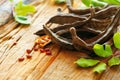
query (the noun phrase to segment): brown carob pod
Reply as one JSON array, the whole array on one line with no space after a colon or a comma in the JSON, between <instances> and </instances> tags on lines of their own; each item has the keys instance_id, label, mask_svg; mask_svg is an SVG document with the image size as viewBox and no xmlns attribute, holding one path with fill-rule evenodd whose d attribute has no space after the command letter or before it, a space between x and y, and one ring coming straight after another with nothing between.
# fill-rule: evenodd
<instances>
[{"instance_id":1,"label":"brown carob pod","mask_svg":"<svg viewBox=\"0 0 120 80\"><path fill-rule=\"evenodd\" d=\"M66 4L69 11L69 13L73 13L78 15L82 15L89 14L91 12L90 8L86 9L76 9L72 7L72 5L74 1L72 0L66 0ZM102 9L103 8L97 7L93 8L95 9L95 13L96 12Z\"/></svg>"},{"instance_id":2,"label":"brown carob pod","mask_svg":"<svg viewBox=\"0 0 120 80\"><path fill-rule=\"evenodd\" d=\"M45 25L43 27L46 34L50 36L52 41L53 42L65 48L73 50L74 48L72 42L65 38L59 36L54 33Z\"/></svg>"}]
</instances>

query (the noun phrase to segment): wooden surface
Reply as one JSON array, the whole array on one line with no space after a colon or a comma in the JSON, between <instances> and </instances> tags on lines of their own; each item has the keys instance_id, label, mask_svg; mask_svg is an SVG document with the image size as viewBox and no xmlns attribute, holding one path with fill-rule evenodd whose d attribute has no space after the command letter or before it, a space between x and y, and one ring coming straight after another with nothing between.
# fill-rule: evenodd
<instances>
[{"instance_id":1,"label":"wooden surface","mask_svg":"<svg viewBox=\"0 0 120 80\"><path fill-rule=\"evenodd\" d=\"M42 29L42 25L51 17L56 14L57 14L57 8L61 6L62 10L67 11L65 5L56 5L50 0L44 0L44 1L39 3L39 5L36 5L37 11L34 15L32 19L33 21L31 25L21 25L14 21L14 19L10 20L6 25L0 27L0 80L120 80L120 66L116 66L111 68L110 70L109 67L106 71L101 74L96 74L92 72L92 68L88 68L86 69L78 67L74 62L76 60L81 56L86 56L80 52L71 51L65 50L54 44L49 46L52 52L52 55L49 56L39 52L40 51L32 51L32 59L25 59L24 61L20 62L18 60L19 57L27 55L26 54L25 49L30 49L33 47L34 43L34 40L38 37L32 33L34 33L40 29ZM13 46L14 41L15 42L17 42L17 44Z\"/></svg>"}]
</instances>

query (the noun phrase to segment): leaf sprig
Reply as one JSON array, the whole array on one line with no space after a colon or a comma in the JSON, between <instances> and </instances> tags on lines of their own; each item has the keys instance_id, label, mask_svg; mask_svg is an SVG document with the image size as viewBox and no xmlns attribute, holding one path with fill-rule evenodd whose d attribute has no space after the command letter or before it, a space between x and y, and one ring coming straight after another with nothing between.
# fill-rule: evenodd
<instances>
[{"instance_id":1,"label":"leaf sprig","mask_svg":"<svg viewBox=\"0 0 120 80\"><path fill-rule=\"evenodd\" d=\"M93 50L97 56L102 57L103 57L103 60L99 60L89 59L82 58L78 59L75 63L81 67L86 68L87 67L91 67L96 66L93 68L93 72L101 73L106 70L108 64L109 68L110 67L117 65L120 65L120 58L119 58L115 56L120 55L120 53L114 53L114 55L111 47L111 46L107 44L102 45L100 44L95 44L93 48ZM120 49L120 32L116 32L113 36L113 40L115 47L115 48Z\"/></svg>"},{"instance_id":2,"label":"leaf sprig","mask_svg":"<svg viewBox=\"0 0 120 80\"><path fill-rule=\"evenodd\" d=\"M13 11L13 15L16 21L22 24L30 24L31 23L31 19L29 15L34 13L36 10L34 6L28 4L24 4L22 0L20 0L17 4L13 5L14 7ZM14 2L14 0L8 0L11 1L13 4Z\"/></svg>"}]
</instances>

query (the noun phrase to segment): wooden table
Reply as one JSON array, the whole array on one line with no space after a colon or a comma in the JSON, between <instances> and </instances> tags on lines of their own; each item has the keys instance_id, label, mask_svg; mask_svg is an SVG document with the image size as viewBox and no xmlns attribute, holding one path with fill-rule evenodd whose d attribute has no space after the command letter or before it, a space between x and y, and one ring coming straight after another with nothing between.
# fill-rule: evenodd
<instances>
[{"instance_id":1,"label":"wooden table","mask_svg":"<svg viewBox=\"0 0 120 80\"><path fill-rule=\"evenodd\" d=\"M12 19L8 23L3 26L0 27L0 80L120 80L120 66L116 66L109 69L109 68L104 72L101 74L96 74L92 72L92 68L88 68L86 69L78 67L74 62L76 60L81 56L87 56L80 52L72 51L65 50L61 48L57 45L53 44L49 46L48 46L52 52L52 55L45 55L44 53L40 53L40 51L32 51L32 59L25 59L24 61L20 62L18 60L19 57L24 56L25 58L26 53L26 49L30 49L33 47L35 39L39 36L34 35L33 33L34 33L40 29L42 29L42 25L51 17L56 14L57 14L57 8L60 7L61 7L63 11L67 11L66 6L64 5L56 5L50 0L43 0L45 1L38 3L40 4L36 6L37 10L37 11L32 18L32 22L33 21L31 25L25 25L19 24ZM16 42L18 43L15 45L13 45L15 41Z\"/></svg>"}]
</instances>

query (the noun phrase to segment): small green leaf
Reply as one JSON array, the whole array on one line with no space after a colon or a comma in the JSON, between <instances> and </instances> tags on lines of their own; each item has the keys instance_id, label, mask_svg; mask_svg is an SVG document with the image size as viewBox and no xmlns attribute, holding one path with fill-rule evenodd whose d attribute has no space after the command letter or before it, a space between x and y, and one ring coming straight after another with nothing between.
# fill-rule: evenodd
<instances>
[{"instance_id":1,"label":"small green leaf","mask_svg":"<svg viewBox=\"0 0 120 80\"><path fill-rule=\"evenodd\" d=\"M115 65L119 65L120 63L120 59L116 57L112 57L108 62L108 64L110 67Z\"/></svg>"},{"instance_id":2,"label":"small green leaf","mask_svg":"<svg viewBox=\"0 0 120 80\"><path fill-rule=\"evenodd\" d=\"M116 32L113 37L113 41L116 48L120 49L120 32Z\"/></svg>"},{"instance_id":3,"label":"small green leaf","mask_svg":"<svg viewBox=\"0 0 120 80\"><path fill-rule=\"evenodd\" d=\"M66 3L66 0L55 0L55 3L59 4L64 3Z\"/></svg>"},{"instance_id":4,"label":"small green leaf","mask_svg":"<svg viewBox=\"0 0 120 80\"><path fill-rule=\"evenodd\" d=\"M25 16L29 14L34 13L36 11L34 6L28 5L24 5L22 1L20 1L20 2L16 4L15 9L15 11L16 15L21 16Z\"/></svg>"},{"instance_id":5,"label":"small green leaf","mask_svg":"<svg viewBox=\"0 0 120 80\"><path fill-rule=\"evenodd\" d=\"M79 65L79 66L84 68L89 67L91 67L95 65L99 62L99 60L95 60L91 59L79 58L81 59L78 59L75 63Z\"/></svg>"},{"instance_id":6,"label":"small green leaf","mask_svg":"<svg viewBox=\"0 0 120 80\"><path fill-rule=\"evenodd\" d=\"M110 45L105 45L95 44L93 48L94 51L96 55L97 55L101 57L108 57L112 55L112 50Z\"/></svg>"},{"instance_id":7,"label":"small green leaf","mask_svg":"<svg viewBox=\"0 0 120 80\"><path fill-rule=\"evenodd\" d=\"M23 24L30 24L31 23L30 19L26 16L15 16L15 20L20 23Z\"/></svg>"},{"instance_id":8,"label":"small green leaf","mask_svg":"<svg viewBox=\"0 0 120 80\"><path fill-rule=\"evenodd\" d=\"M95 68L94 66L93 72L102 73L105 69L106 71L106 66L108 66L104 63L103 62L99 63Z\"/></svg>"}]
</instances>

